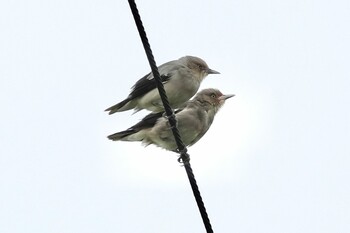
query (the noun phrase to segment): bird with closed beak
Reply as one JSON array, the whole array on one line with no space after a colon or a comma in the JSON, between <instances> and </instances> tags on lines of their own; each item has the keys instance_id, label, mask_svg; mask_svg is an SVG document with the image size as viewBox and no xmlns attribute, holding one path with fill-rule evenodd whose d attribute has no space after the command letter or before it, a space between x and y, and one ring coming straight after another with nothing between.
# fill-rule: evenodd
<instances>
[{"instance_id":1,"label":"bird with closed beak","mask_svg":"<svg viewBox=\"0 0 350 233\"><path fill-rule=\"evenodd\" d=\"M205 61L200 58L192 56L184 56L177 60L171 61L159 66L158 68L170 105L173 109L180 108L197 93L201 83L206 76L210 74L220 74L217 71L210 69ZM110 107L105 110L111 114L134 109L136 112L145 109L154 112L159 112L164 111L164 109L152 72L151 72L136 82L127 98L117 104Z\"/></svg>"},{"instance_id":2,"label":"bird with closed beak","mask_svg":"<svg viewBox=\"0 0 350 233\"><path fill-rule=\"evenodd\" d=\"M227 99L232 97L235 95L224 95L219 90L212 88L204 89L196 94L194 98L186 103L184 108L175 110L175 114L177 121L177 126L183 142L186 146L190 146L196 143L207 132L211 125L216 114L223 105ZM177 146L167 118L165 118L162 111L157 113L151 113L142 119L140 122L126 130L108 136L109 139L115 141L141 141L143 145L147 146L152 144L170 151L176 151Z\"/></svg>"}]
</instances>

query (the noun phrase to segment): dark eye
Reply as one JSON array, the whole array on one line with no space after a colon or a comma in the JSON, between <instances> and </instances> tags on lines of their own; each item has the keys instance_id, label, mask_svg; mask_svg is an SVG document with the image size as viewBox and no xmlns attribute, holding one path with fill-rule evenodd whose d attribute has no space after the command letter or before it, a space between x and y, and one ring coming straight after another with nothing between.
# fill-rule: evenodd
<instances>
[{"instance_id":1,"label":"dark eye","mask_svg":"<svg viewBox=\"0 0 350 233\"><path fill-rule=\"evenodd\" d=\"M216 96L213 92L211 95L211 98L216 98Z\"/></svg>"}]
</instances>

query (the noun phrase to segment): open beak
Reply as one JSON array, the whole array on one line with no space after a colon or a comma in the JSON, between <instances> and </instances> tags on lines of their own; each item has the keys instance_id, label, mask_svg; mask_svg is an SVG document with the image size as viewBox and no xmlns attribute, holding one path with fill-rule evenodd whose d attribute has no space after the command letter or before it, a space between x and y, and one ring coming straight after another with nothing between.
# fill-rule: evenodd
<instances>
[{"instance_id":1,"label":"open beak","mask_svg":"<svg viewBox=\"0 0 350 233\"><path fill-rule=\"evenodd\" d=\"M208 73L206 74L220 74L220 72L213 70L209 68L208 68L206 72Z\"/></svg>"},{"instance_id":2,"label":"open beak","mask_svg":"<svg viewBox=\"0 0 350 233\"><path fill-rule=\"evenodd\" d=\"M229 94L227 95L223 95L218 98L221 100L225 100L235 96L234 94Z\"/></svg>"}]
</instances>

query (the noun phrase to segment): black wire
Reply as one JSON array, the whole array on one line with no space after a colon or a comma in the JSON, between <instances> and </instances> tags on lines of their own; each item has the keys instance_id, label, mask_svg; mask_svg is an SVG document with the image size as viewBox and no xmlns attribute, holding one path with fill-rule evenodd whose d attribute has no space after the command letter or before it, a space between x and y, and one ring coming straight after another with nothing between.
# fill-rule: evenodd
<instances>
[{"instance_id":1,"label":"black wire","mask_svg":"<svg viewBox=\"0 0 350 233\"><path fill-rule=\"evenodd\" d=\"M196 180L194 176L193 171L189 162L186 162L184 166L190 183L195 199L201 215L202 219L203 222L206 229L207 233L213 233L213 231L206 209L199 190Z\"/></svg>"},{"instance_id":2,"label":"black wire","mask_svg":"<svg viewBox=\"0 0 350 233\"><path fill-rule=\"evenodd\" d=\"M187 153L187 148L183 143L178 129L176 125L176 118L170 105L162 82L160 76L156 63L154 59L152 51L138 11L136 4L134 0L128 0L139 34L151 68L164 108L171 128L180 154L179 162L183 162L189 180L204 224L207 232L209 233L213 233L212 227L199 191L198 186L196 181L189 161L191 157Z\"/></svg>"},{"instance_id":3,"label":"black wire","mask_svg":"<svg viewBox=\"0 0 350 233\"><path fill-rule=\"evenodd\" d=\"M153 75L155 79L158 90L167 116L169 121L170 126L174 135L175 140L180 154L181 154L181 158L188 159L190 155L187 155L187 150L181 139L179 132L176 126L176 119L172 110L169 103L163 84L161 80L159 72L155 61L153 55L150 45L139 14L136 5L134 1L129 1L130 7L135 20L136 25L140 35L144 49L146 53Z\"/></svg>"}]
</instances>

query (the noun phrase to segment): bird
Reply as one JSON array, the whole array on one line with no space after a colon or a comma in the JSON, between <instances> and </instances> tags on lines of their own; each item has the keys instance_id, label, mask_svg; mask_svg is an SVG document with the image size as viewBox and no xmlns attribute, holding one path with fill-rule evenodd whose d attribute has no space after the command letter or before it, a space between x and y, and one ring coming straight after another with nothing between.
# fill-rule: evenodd
<instances>
[{"instance_id":1,"label":"bird","mask_svg":"<svg viewBox=\"0 0 350 233\"><path fill-rule=\"evenodd\" d=\"M159 66L158 68L162 82L164 86L170 105L174 109L179 108L196 94L199 88L201 83L206 76L210 74L220 74L219 72L209 68L206 62L201 58L193 56L185 56L175 60L171 61ZM154 112L159 112L164 111L163 105L161 100L159 94L152 72L150 72L135 83L126 99L104 110L112 114L133 109L134 109L134 113L144 109Z\"/></svg>"},{"instance_id":2,"label":"bird","mask_svg":"<svg viewBox=\"0 0 350 233\"><path fill-rule=\"evenodd\" d=\"M188 101L183 108L175 110L174 114L177 120L177 127L181 136L181 138L185 146L191 146L201 139L211 126L215 116L221 107L224 105L225 101L236 95L223 95L218 89L208 88L209 89L204 89L197 93L193 99ZM174 139L168 120L161 111L157 113L150 113L138 123L124 131L118 132L108 136L108 139L115 141L141 141L144 146L152 144L167 150L176 152L177 149L177 145Z\"/></svg>"}]
</instances>

